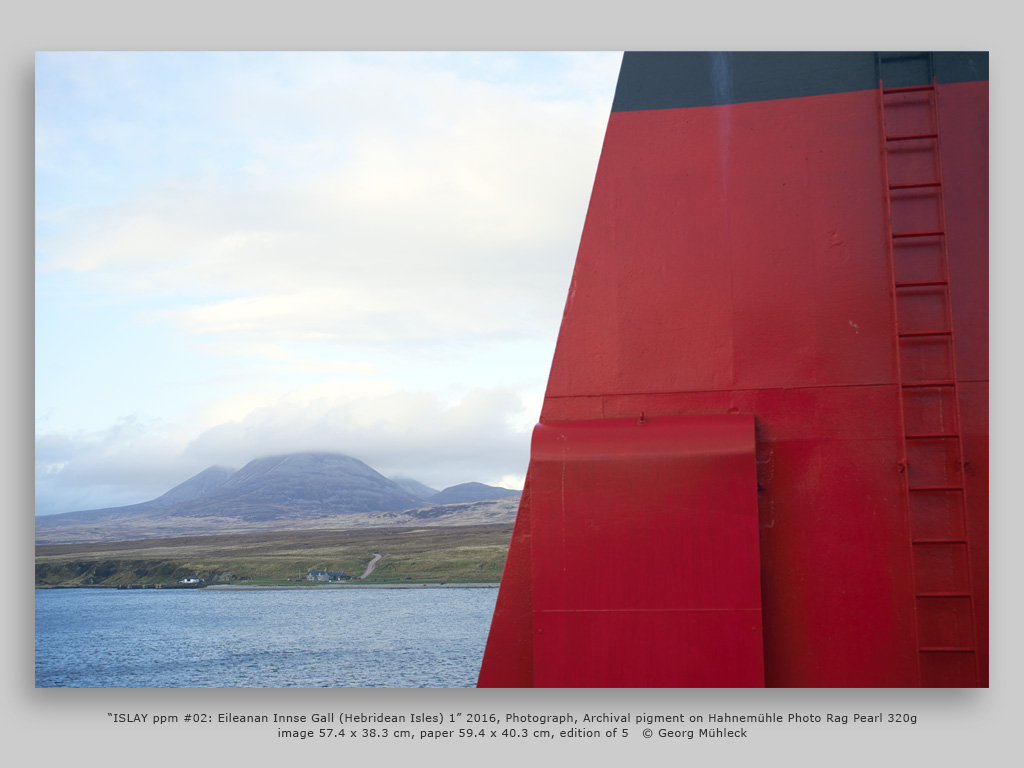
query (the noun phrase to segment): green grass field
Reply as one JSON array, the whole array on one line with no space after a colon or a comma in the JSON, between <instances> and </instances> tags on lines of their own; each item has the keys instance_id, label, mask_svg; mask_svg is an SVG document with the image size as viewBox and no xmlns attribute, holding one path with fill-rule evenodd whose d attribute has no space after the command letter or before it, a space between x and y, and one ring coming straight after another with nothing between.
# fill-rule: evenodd
<instances>
[{"instance_id":1,"label":"green grass field","mask_svg":"<svg viewBox=\"0 0 1024 768\"><path fill-rule=\"evenodd\" d=\"M499 582L513 529L511 523L472 526L419 528L371 528L343 530L229 534L105 543L37 545L36 550L36 586L117 586L123 584L173 584L184 578L202 578L208 583L275 585L305 583L307 569L342 571L357 579L377 552L383 555L372 574L362 584L409 582L418 583Z\"/></svg>"}]
</instances>

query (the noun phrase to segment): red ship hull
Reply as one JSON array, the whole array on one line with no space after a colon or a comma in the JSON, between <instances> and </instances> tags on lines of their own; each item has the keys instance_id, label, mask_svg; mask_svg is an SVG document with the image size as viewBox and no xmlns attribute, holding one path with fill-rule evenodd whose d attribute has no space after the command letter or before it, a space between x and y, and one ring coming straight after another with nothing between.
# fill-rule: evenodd
<instances>
[{"instance_id":1,"label":"red ship hull","mask_svg":"<svg viewBox=\"0 0 1024 768\"><path fill-rule=\"evenodd\" d=\"M479 680L479 686L638 687L721 686L828 687L988 686L988 79L986 54L637 54L625 55L566 305L528 474Z\"/></svg>"}]
</instances>

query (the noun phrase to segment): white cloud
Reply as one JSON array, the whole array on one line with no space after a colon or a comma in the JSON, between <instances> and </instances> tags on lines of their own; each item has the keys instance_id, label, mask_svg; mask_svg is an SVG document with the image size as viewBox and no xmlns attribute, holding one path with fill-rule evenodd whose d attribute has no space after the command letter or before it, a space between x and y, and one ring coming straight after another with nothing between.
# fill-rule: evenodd
<instances>
[{"instance_id":1,"label":"white cloud","mask_svg":"<svg viewBox=\"0 0 1024 768\"><path fill-rule=\"evenodd\" d=\"M358 457L386 474L404 473L436 487L472 480L506 484L525 471L530 430L537 416L610 106L618 54L222 54L41 54L37 63L37 293L37 408L48 415L37 447L39 512L99 506L98 499L160 493L210 464L240 465L260 455L302 450L334 450ZM134 416L132 440L117 442L127 423L101 430L115 415Z\"/></svg>"},{"instance_id":2,"label":"white cloud","mask_svg":"<svg viewBox=\"0 0 1024 768\"><path fill-rule=\"evenodd\" d=\"M275 77L250 71L236 88L225 84L218 129L236 136L243 163L236 169L178 171L157 176L127 199L50 214L62 225L59 235L41 238L42 269L87 272L93 288L174 297L179 305L148 316L173 320L184 332L208 334L267 333L272 337L305 340L337 334L373 342L412 336L438 338L469 329L480 335L549 326L570 272L595 165L607 104L561 101L435 69L399 70L385 61L360 68L332 67L317 75L312 61L301 61ZM332 99L351 108L325 103L328 87L338 88ZM264 169L254 181L251 167Z\"/></svg>"},{"instance_id":3,"label":"white cloud","mask_svg":"<svg viewBox=\"0 0 1024 768\"><path fill-rule=\"evenodd\" d=\"M269 455L306 451L338 452L360 459L387 476L409 476L438 489L470 480L515 487L528 462L528 439L511 427L523 405L512 391L474 390L450 406L431 393L402 390L393 384L366 380L356 383L337 382L287 394L265 404L257 404L238 419L217 424L188 441L181 429L130 418L103 432L73 435L43 434L36 439L36 514L124 505L153 499L212 464L239 468L251 460Z\"/></svg>"},{"instance_id":4,"label":"white cloud","mask_svg":"<svg viewBox=\"0 0 1024 768\"><path fill-rule=\"evenodd\" d=\"M36 513L41 514L132 504L152 499L204 468L179 459L185 440L181 432L161 422L141 420L135 417L125 417L107 430L72 434L45 433L37 435L35 447Z\"/></svg>"},{"instance_id":5,"label":"white cloud","mask_svg":"<svg viewBox=\"0 0 1024 768\"><path fill-rule=\"evenodd\" d=\"M341 384L334 393L321 386L321 397L290 395L273 404L254 409L240 420L223 423L203 432L187 446L185 454L205 464L228 463L239 464L265 454L271 445L275 453L312 450L344 453L363 460L386 475L403 474L437 487L524 471L528 456L528 441L511 426L524 407L514 392L498 390L473 390L453 405L446 405L437 395L382 386L381 391L350 395Z\"/></svg>"},{"instance_id":6,"label":"white cloud","mask_svg":"<svg viewBox=\"0 0 1024 768\"><path fill-rule=\"evenodd\" d=\"M512 474L503 476L495 483L498 487L502 487L517 490L523 490L525 483L525 474Z\"/></svg>"}]
</instances>

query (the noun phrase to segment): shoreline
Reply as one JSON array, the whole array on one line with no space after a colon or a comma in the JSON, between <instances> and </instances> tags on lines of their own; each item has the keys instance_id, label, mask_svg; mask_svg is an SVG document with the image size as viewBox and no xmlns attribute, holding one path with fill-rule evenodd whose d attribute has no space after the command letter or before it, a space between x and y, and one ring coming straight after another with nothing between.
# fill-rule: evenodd
<instances>
[{"instance_id":1,"label":"shoreline","mask_svg":"<svg viewBox=\"0 0 1024 768\"><path fill-rule=\"evenodd\" d=\"M337 584L302 584L288 585L212 584L199 587L155 586L140 586L127 588L132 592L144 589L148 591L189 589L193 590L216 591L304 590L313 589L327 590L332 589L407 589L499 588L500 582L472 582L470 583L449 583L435 584L425 583ZM125 588L103 585L62 585L42 586L36 585L34 589L108 589L117 590Z\"/></svg>"},{"instance_id":2,"label":"shoreline","mask_svg":"<svg viewBox=\"0 0 1024 768\"><path fill-rule=\"evenodd\" d=\"M501 586L496 581L486 583L451 583L437 584L417 583L405 584L397 583L389 584L385 583L377 584L334 584L308 585L211 585L200 588L206 590L292 590L315 589L425 589L438 588L442 589L455 588L497 588Z\"/></svg>"}]
</instances>

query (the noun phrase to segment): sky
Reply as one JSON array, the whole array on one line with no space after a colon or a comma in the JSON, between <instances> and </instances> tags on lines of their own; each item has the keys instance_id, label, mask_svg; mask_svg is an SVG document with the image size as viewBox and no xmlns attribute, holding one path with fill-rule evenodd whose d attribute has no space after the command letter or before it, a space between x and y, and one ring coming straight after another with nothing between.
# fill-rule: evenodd
<instances>
[{"instance_id":1,"label":"sky","mask_svg":"<svg viewBox=\"0 0 1024 768\"><path fill-rule=\"evenodd\" d=\"M110 53L56 52L35 55L35 321L36 515L137 503L154 498L211 465L239 468L255 458L299 451L333 451L359 458L387 476L409 476L438 489L469 481L521 488L611 105L621 53Z\"/></svg>"}]
</instances>

